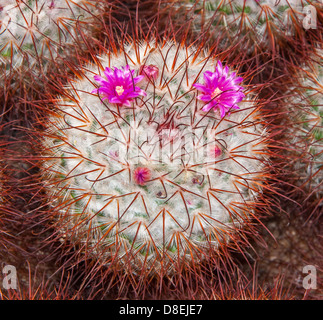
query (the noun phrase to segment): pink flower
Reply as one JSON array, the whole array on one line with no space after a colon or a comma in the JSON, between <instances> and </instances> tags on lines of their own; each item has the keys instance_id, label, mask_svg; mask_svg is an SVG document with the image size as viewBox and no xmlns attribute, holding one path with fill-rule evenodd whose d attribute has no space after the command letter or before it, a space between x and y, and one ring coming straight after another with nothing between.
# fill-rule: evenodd
<instances>
[{"instance_id":1,"label":"pink flower","mask_svg":"<svg viewBox=\"0 0 323 320\"><path fill-rule=\"evenodd\" d=\"M243 88L237 84L244 79L240 77L237 77L235 72L229 75L229 69L227 65L224 69L222 64L219 60L216 67L215 72L207 71L203 73L205 84L194 83L193 86L203 93L199 95L196 98L206 103L202 110L208 112L212 108L219 108L221 118L223 118L227 112L231 109L239 109L237 103L241 101L246 95L241 91Z\"/></svg>"},{"instance_id":2,"label":"pink flower","mask_svg":"<svg viewBox=\"0 0 323 320\"><path fill-rule=\"evenodd\" d=\"M140 74L145 76L148 80L156 80L158 76L159 72L159 70L157 66L153 65L145 65L141 67Z\"/></svg>"},{"instance_id":3,"label":"pink flower","mask_svg":"<svg viewBox=\"0 0 323 320\"><path fill-rule=\"evenodd\" d=\"M125 66L120 69L115 68L113 72L109 67L105 68L104 74L106 78L96 75L94 76L94 80L100 83L100 87L92 91L92 93L97 93L102 94L102 100L107 99L112 103L120 105L131 106L130 101L135 98L141 95L146 96L146 92L139 87L135 86L138 82L142 80L144 76L140 75L134 78L134 70L130 70L129 66Z\"/></svg>"},{"instance_id":4,"label":"pink flower","mask_svg":"<svg viewBox=\"0 0 323 320\"><path fill-rule=\"evenodd\" d=\"M151 173L149 169L145 167L139 167L134 170L133 175L135 182L140 185L143 185L151 179Z\"/></svg>"}]
</instances>

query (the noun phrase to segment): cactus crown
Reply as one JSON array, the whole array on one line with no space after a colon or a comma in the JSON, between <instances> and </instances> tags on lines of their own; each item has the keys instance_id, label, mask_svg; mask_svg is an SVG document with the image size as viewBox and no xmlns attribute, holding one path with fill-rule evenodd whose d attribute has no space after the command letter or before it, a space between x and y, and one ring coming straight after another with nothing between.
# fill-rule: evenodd
<instances>
[{"instance_id":1,"label":"cactus crown","mask_svg":"<svg viewBox=\"0 0 323 320\"><path fill-rule=\"evenodd\" d=\"M51 174L47 187L50 193L55 196L58 215L57 225L71 238L91 249L92 255L100 256L107 265L113 260L138 269L148 266L152 272L162 268L171 270L177 262L199 261L214 252L236 233L239 228L250 221L254 214L253 205L261 190L265 169L265 131L261 123L255 102L248 97L243 100L242 88L236 84L243 80L224 67L219 75L219 63L206 52L170 42L161 44L145 43L128 45L118 53L113 52L99 58L103 67L87 66L83 79L77 81L55 102L59 112L50 118L47 137L44 143L48 152L43 171ZM204 108L209 101L200 98L201 93L194 85L200 83L203 96L207 95L218 100L211 108ZM222 93L221 86L226 86L226 91ZM220 103L227 108L222 112Z\"/></svg>"}]
</instances>

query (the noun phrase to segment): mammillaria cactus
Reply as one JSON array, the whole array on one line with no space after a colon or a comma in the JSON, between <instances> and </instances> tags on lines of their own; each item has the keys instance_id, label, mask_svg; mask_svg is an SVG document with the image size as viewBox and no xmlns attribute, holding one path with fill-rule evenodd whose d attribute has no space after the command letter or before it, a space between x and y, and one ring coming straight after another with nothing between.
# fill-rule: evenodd
<instances>
[{"instance_id":1,"label":"mammillaria cactus","mask_svg":"<svg viewBox=\"0 0 323 320\"><path fill-rule=\"evenodd\" d=\"M11 66L15 68L19 67L24 63L28 63L30 67L34 67L35 63L40 64L44 69L47 61L62 53L62 48L65 44L72 43L75 36L75 27L77 23L81 23L90 17L96 9L92 2L81 0L8 0L5 6L0 4L0 32L1 36L0 51L0 63L3 63L7 69Z\"/></svg>"},{"instance_id":2,"label":"mammillaria cactus","mask_svg":"<svg viewBox=\"0 0 323 320\"><path fill-rule=\"evenodd\" d=\"M303 0L206 0L194 1L190 0L185 2L185 6L193 20L193 26L195 31L207 30L212 33L217 37L219 33L225 34L223 42L229 39L231 43L238 43L243 40L243 47L248 54L255 55L263 53L267 56L270 51L276 59L276 53L279 52L287 60L292 58L305 61L308 59L308 53L313 52L321 40L321 9L319 1ZM289 50L293 47L298 50Z\"/></svg>"},{"instance_id":3,"label":"mammillaria cactus","mask_svg":"<svg viewBox=\"0 0 323 320\"><path fill-rule=\"evenodd\" d=\"M242 92L242 78L200 48L189 47L171 42L158 43L131 43L120 51L109 52L97 59L101 65L85 66L83 76L66 88L60 97L54 99L56 111L49 118L46 138L42 142L46 151L43 155L42 168L48 194L53 197L55 224L70 241L79 245L87 252L101 260L103 264L127 266L137 272L146 267L152 272L174 270L178 264L200 261L206 259L239 234L239 230L252 225L257 216L255 206L260 197L267 172L266 131L260 118L259 107L251 96Z\"/></svg>"},{"instance_id":4,"label":"mammillaria cactus","mask_svg":"<svg viewBox=\"0 0 323 320\"><path fill-rule=\"evenodd\" d=\"M323 140L323 115L322 82L323 70L321 65L314 65L316 66L315 70L311 72L307 71L305 73L300 79L301 84L299 90L299 98L297 101L299 108L296 113L299 118L295 120L298 127L297 135L294 139L298 146L304 144L306 159L296 162L296 169L301 173L300 176L299 184L305 185L314 191L314 192L319 200L322 195L321 184L322 186L322 176L323 154L322 150Z\"/></svg>"},{"instance_id":5,"label":"mammillaria cactus","mask_svg":"<svg viewBox=\"0 0 323 320\"><path fill-rule=\"evenodd\" d=\"M133 0L129 1L91 0L0 0L0 69L8 71L0 73L0 127L1 131L0 190L0 262L18 267L18 290L0 289L0 299L97 299L153 299L254 299L281 298L287 288L297 288L297 298L320 297L319 290L305 290L300 280L304 275L295 271L309 263L319 269L322 265L321 248L321 217L322 153L321 74L317 79L314 64L319 55L317 45L322 37L322 20L321 1L296 0L200 0ZM304 20L310 6L315 6L317 20ZM275 277L292 270L286 278ZM317 29L306 28L317 22Z\"/></svg>"},{"instance_id":6,"label":"mammillaria cactus","mask_svg":"<svg viewBox=\"0 0 323 320\"><path fill-rule=\"evenodd\" d=\"M259 35L259 40L268 40L267 36L272 32L294 33L296 24L302 24L307 12L305 8L313 3L312 1L292 0L218 0L211 0L205 1L201 0L194 4L195 1L189 1L196 6L195 10L202 13L208 23L213 16L217 20L212 23L219 22L223 27L230 28L232 32L240 32L244 27L246 31L253 31L253 35ZM309 28L315 25L308 25Z\"/></svg>"}]
</instances>

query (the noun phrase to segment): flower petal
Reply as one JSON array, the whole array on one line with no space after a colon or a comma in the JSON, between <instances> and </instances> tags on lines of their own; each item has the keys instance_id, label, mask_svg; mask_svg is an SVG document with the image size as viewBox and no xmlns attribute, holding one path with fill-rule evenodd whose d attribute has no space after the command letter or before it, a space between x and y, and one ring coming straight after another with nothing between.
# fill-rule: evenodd
<instances>
[{"instance_id":1,"label":"flower petal","mask_svg":"<svg viewBox=\"0 0 323 320\"><path fill-rule=\"evenodd\" d=\"M242 92L243 88L237 84L243 81L243 77L237 77L235 72L229 74L229 67L227 66L223 67L221 61L217 61L215 72L207 71L203 72L204 84L194 83L193 86L202 94L197 95L197 99L206 102L206 105L201 110L208 112L213 106L214 109L219 108L221 117L223 117L231 108L235 109L239 109L237 103L241 101L246 95Z\"/></svg>"},{"instance_id":2,"label":"flower petal","mask_svg":"<svg viewBox=\"0 0 323 320\"><path fill-rule=\"evenodd\" d=\"M98 75L94 75L94 80L98 82L100 85L98 89L94 89L92 93L102 94L102 99L108 99L110 103L113 103L127 106L131 106L130 100L139 96L147 96L146 92L139 87L135 87L134 85L142 80L144 76L140 75L134 78L134 70L130 70L130 67L127 65L120 68L114 68L114 71L107 66L104 71L105 78Z\"/></svg>"}]
</instances>

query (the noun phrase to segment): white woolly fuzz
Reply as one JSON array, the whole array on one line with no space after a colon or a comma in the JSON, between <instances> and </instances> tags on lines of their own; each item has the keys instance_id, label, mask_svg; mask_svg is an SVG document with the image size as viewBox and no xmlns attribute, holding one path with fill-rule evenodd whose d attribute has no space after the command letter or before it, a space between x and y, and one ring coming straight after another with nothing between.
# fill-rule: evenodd
<instances>
[{"instance_id":1,"label":"white woolly fuzz","mask_svg":"<svg viewBox=\"0 0 323 320\"><path fill-rule=\"evenodd\" d=\"M221 119L219 111L214 109L207 113L201 110L206 103L196 99L198 93L192 84L203 81L203 71L214 71L217 61L203 53L197 54L196 48L186 48L170 42L163 45L144 43L140 45L128 45L122 52L99 57L103 67L120 68L128 65L137 77L143 65L153 65L159 69L158 77L153 81L146 79L137 84L148 95L133 99L130 107L111 104L96 93L91 93L98 85L92 77L102 71L98 66L89 66L83 79L75 81L72 88L65 89L76 101L63 97L57 101L58 115L52 117L48 129L49 137L45 141L46 148L54 158L45 162L44 173L49 172L48 191L57 198L60 217L58 223L64 231L85 244L109 263L109 259L131 264L140 270L146 265L153 271L175 260L186 261L203 259L221 243L227 241L244 223L248 223L254 213L251 206L262 189L263 175L265 171L265 143L266 133L260 122L255 103L248 98L239 103L240 110L234 110ZM144 184L139 184L134 175L137 168L144 168L152 174Z\"/></svg>"},{"instance_id":2,"label":"white woolly fuzz","mask_svg":"<svg viewBox=\"0 0 323 320\"><path fill-rule=\"evenodd\" d=\"M41 64L45 65L47 59L58 56L57 55L61 46L68 43L72 43L75 36L73 29L77 23L81 23L87 20L97 9L90 1L82 0L5 0L5 6L0 6L0 32L1 36L0 49L0 67L1 62L8 65L9 61L12 66L16 68L22 65L25 58L31 65L39 59L43 59Z\"/></svg>"}]
</instances>

